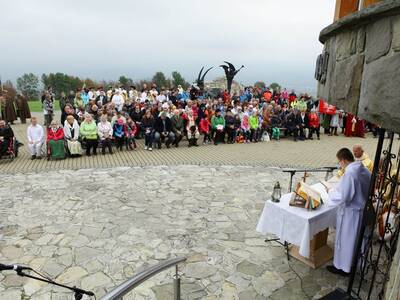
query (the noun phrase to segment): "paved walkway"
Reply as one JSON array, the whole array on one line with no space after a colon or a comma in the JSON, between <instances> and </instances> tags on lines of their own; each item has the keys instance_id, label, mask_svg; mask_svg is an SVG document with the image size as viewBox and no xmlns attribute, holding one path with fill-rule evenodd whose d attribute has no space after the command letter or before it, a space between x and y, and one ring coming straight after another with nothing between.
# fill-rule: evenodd
<instances>
[{"instance_id":1,"label":"paved walkway","mask_svg":"<svg viewBox=\"0 0 400 300\"><path fill-rule=\"evenodd\" d=\"M68 170L19 174L4 177L0 184L0 194L2 198L0 237L0 262L26 264L46 274L60 282L96 291L97 299L108 289L128 278L145 266L170 257L187 256L189 261L181 266L183 299L231 300L292 299L315 299L338 286L345 287L345 280L326 272L324 268L313 270L293 259L288 263L283 248L273 243L264 243L264 237L256 232L255 228L266 198L270 195L275 180L280 180L285 188L288 177L278 170L262 167L151 166L146 167L102 169ZM72 295L61 289L28 279L18 277L11 272L1 272L0 277L0 300L72 299ZM129 299L172 299L172 270L162 273L136 289Z\"/></svg>"},{"instance_id":2,"label":"paved walkway","mask_svg":"<svg viewBox=\"0 0 400 300\"><path fill-rule=\"evenodd\" d=\"M216 146L212 145L200 146L196 148L187 148L187 142L183 142L179 148L163 149L151 152L143 150L143 140L138 141L138 151L127 151L117 152L113 155L100 155L89 157L71 158L61 161L29 160L26 137L26 125L16 124L13 128L19 140L26 145L21 148L19 157L14 162L0 161L0 171L7 173L72 169L93 168L106 168L122 166L176 165L208 165L212 166L225 165L241 165L287 167L318 167L336 165L335 154L340 147L350 147L354 144L358 143L362 144L368 153L373 157L377 141L370 136L364 139L356 138L347 138L343 136L332 137L322 134L320 141L314 140L294 143L292 139L283 139L279 142L275 141L253 144L220 145Z\"/></svg>"}]
</instances>

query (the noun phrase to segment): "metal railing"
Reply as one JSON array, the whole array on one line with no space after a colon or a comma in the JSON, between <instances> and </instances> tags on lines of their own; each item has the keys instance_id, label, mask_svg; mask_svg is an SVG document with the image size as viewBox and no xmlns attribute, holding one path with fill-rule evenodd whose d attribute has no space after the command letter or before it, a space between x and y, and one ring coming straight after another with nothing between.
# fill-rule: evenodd
<instances>
[{"instance_id":1,"label":"metal railing","mask_svg":"<svg viewBox=\"0 0 400 300\"><path fill-rule=\"evenodd\" d=\"M122 299L122 297L138 286L142 283L156 275L161 272L171 267L175 266L175 275L173 276L174 294L174 300L180 300L180 277L178 273L178 264L186 261L186 257L182 257L180 258L176 258L163 261L135 275L131 278L124 282L102 297L101 300L113 300Z\"/></svg>"}]
</instances>

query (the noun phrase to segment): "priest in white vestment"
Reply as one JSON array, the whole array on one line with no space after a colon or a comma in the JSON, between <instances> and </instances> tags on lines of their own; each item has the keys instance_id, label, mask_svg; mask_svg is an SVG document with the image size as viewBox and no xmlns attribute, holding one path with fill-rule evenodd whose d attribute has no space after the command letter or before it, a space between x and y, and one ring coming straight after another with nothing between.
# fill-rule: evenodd
<instances>
[{"instance_id":1,"label":"priest in white vestment","mask_svg":"<svg viewBox=\"0 0 400 300\"><path fill-rule=\"evenodd\" d=\"M344 148L338 151L337 156L341 168L345 169L345 173L341 178L337 186L329 192L329 197L331 205L338 205L336 224L336 235L335 242L333 266L326 267L330 272L344 276L348 275L351 270L354 248L357 241L357 237L361 227L364 208L368 197L371 174L364 166L361 161L355 161L353 154L349 149Z\"/></svg>"}]
</instances>

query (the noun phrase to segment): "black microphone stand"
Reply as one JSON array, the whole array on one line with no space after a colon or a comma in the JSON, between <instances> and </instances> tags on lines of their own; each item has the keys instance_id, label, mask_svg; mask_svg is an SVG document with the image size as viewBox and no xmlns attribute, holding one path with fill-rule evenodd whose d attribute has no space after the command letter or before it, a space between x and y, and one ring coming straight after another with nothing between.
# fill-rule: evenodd
<instances>
[{"instance_id":1,"label":"black microphone stand","mask_svg":"<svg viewBox=\"0 0 400 300\"><path fill-rule=\"evenodd\" d=\"M75 300L81 300L84 294L88 295L89 296L94 296L94 293L90 291L85 291L85 290L74 287L67 286L45 278L42 278L28 274L22 271L23 270L19 270L18 269L17 274L22 277L26 277L30 278L44 282L58 286L68 289L74 292L74 296Z\"/></svg>"}]
</instances>

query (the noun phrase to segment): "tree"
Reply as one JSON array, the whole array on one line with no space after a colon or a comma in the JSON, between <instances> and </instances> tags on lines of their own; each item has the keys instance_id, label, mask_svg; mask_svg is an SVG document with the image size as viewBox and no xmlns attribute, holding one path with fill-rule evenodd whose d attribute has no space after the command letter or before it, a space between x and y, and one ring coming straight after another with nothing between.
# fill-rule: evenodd
<instances>
[{"instance_id":1,"label":"tree","mask_svg":"<svg viewBox=\"0 0 400 300\"><path fill-rule=\"evenodd\" d=\"M39 80L38 76L37 76L32 73L28 73L30 74L24 74L20 77L17 80L17 89L20 91L30 99L37 99L39 91L38 92L39 84Z\"/></svg>"},{"instance_id":2,"label":"tree","mask_svg":"<svg viewBox=\"0 0 400 300\"><path fill-rule=\"evenodd\" d=\"M52 87L53 91L55 94L56 98L60 98L61 92L69 93L69 91L75 91L78 89L82 88L84 84L88 87L91 86L96 86L95 82L89 79L82 81L80 78L61 73L51 73L47 75L43 74L41 78L43 84L45 88Z\"/></svg>"},{"instance_id":3,"label":"tree","mask_svg":"<svg viewBox=\"0 0 400 300\"><path fill-rule=\"evenodd\" d=\"M155 83L156 84L158 88L165 87L166 87L167 83L167 80L163 72L158 71L160 72L156 72L152 79L153 83Z\"/></svg>"},{"instance_id":4,"label":"tree","mask_svg":"<svg viewBox=\"0 0 400 300\"><path fill-rule=\"evenodd\" d=\"M174 71L173 73L172 71L172 84L174 87L178 87L176 86L180 85L185 89L187 89L189 87L189 83L187 82L186 81L178 71Z\"/></svg>"},{"instance_id":5,"label":"tree","mask_svg":"<svg viewBox=\"0 0 400 300\"><path fill-rule=\"evenodd\" d=\"M122 86L127 87L133 84L133 80L132 79L127 77L123 75L121 77L120 75L118 82L119 80L119 82Z\"/></svg>"},{"instance_id":6,"label":"tree","mask_svg":"<svg viewBox=\"0 0 400 300\"><path fill-rule=\"evenodd\" d=\"M282 89L281 88L281 87L278 83L274 82L270 84L269 87L270 89L274 90L274 91Z\"/></svg>"},{"instance_id":7,"label":"tree","mask_svg":"<svg viewBox=\"0 0 400 300\"><path fill-rule=\"evenodd\" d=\"M266 88L266 84L262 81L258 81L254 83L254 86L260 89L265 90Z\"/></svg>"}]
</instances>

